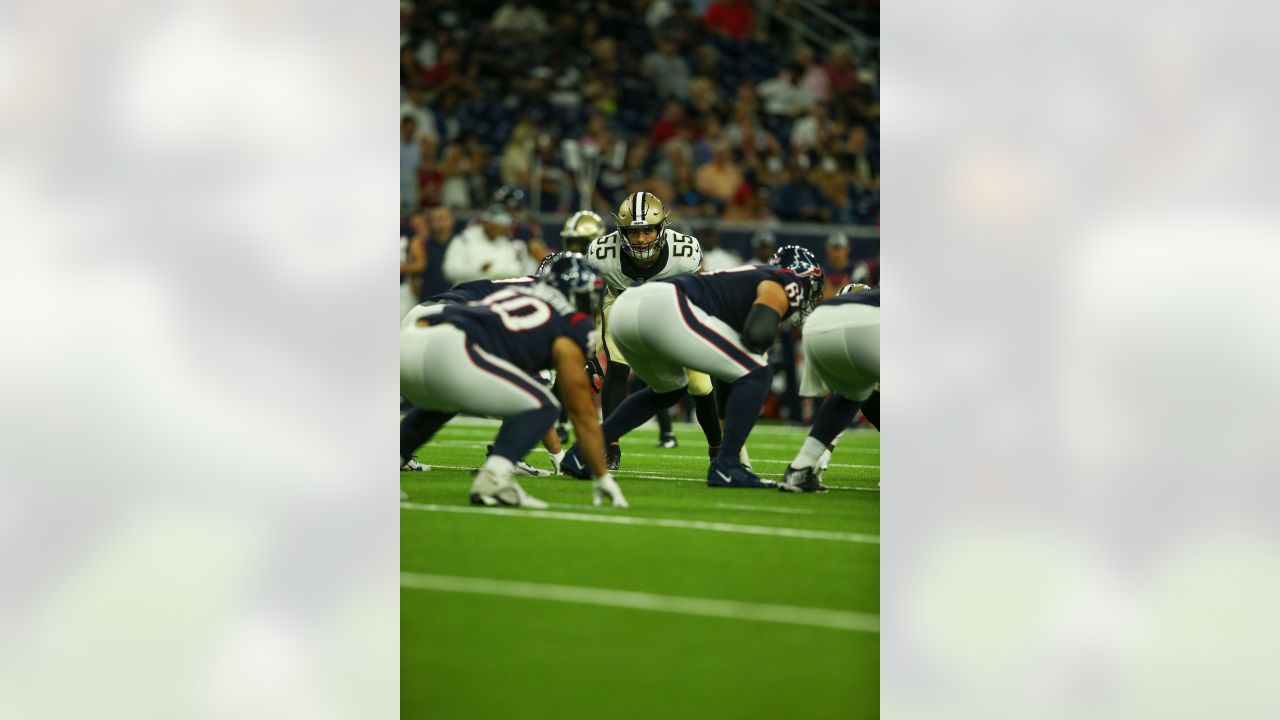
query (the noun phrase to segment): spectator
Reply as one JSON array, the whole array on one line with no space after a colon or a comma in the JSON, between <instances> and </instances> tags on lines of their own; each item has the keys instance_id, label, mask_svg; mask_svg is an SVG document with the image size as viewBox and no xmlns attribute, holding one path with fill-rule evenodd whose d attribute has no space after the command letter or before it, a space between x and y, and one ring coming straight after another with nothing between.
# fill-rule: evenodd
<instances>
[{"instance_id":1,"label":"spectator","mask_svg":"<svg viewBox=\"0 0 1280 720\"><path fill-rule=\"evenodd\" d=\"M830 221L830 208L819 188L806 177L807 169L798 163L788 166L785 183L774 190L771 197L771 208L776 216L783 221L814 222Z\"/></svg>"},{"instance_id":2,"label":"spectator","mask_svg":"<svg viewBox=\"0 0 1280 720\"><path fill-rule=\"evenodd\" d=\"M793 150L800 152L806 152L821 148L828 142L828 114L826 104L819 103L813 106L807 114L797 120L792 127L790 139L790 144Z\"/></svg>"},{"instance_id":3,"label":"spectator","mask_svg":"<svg viewBox=\"0 0 1280 720\"><path fill-rule=\"evenodd\" d=\"M685 100L689 99L690 70L684 59L676 52L677 44L672 38L659 37L656 49L645 55L642 65L643 73L654 85L661 95Z\"/></svg>"},{"instance_id":4,"label":"spectator","mask_svg":"<svg viewBox=\"0 0 1280 720\"><path fill-rule=\"evenodd\" d=\"M508 237L513 218L503 206L497 204L485 211L478 223L469 226L451 241L444 260L444 275L451 285L477 279L503 279L528 274L534 269L525 245Z\"/></svg>"},{"instance_id":5,"label":"spectator","mask_svg":"<svg viewBox=\"0 0 1280 720\"><path fill-rule=\"evenodd\" d=\"M437 161L435 141L430 137L423 137L419 143L421 154L421 163L417 171L418 201L419 206L426 208L439 206L441 202L441 192L444 180L444 176Z\"/></svg>"},{"instance_id":6,"label":"spectator","mask_svg":"<svg viewBox=\"0 0 1280 720\"><path fill-rule=\"evenodd\" d=\"M834 222L843 223L852 223L852 207L848 185L848 174L841 172L838 164L834 157L828 155L823 157L817 169L811 174L811 180L820 190L832 208L832 218Z\"/></svg>"},{"instance_id":7,"label":"spectator","mask_svg":"<svg viewBox=\"0 0 1280 720\"><path fill-rule=\"evenodd\" d=\"M454 209L468 209L472 207L472 196L469 176L480 169L473 166L470 158L460 144L451 144L444 149L441 170L443 180L440 195L440 203Z\"/></svg>"},{"instance_id":8,"label":"spectator","mask_svg":"<svg viewBox=\"0 0 1280 720\"><path fill-rule=\"evenodd\" d=\"M416 303L421 289L421 275L426 269L426 248L427 222L421 214L415 213L409 217L410 233L406 234L403 225L401 230L400 251L401 319L405 316Z\"/></svg>"},{"instance_id":9,"label":"spectator","mask_svg":"<svg viewBox=\"0 0 1280 720\"><path fill-rule=\"evenodd\" d=\"M719 87L722 74L720 68L720 61L719 54L712 45L701 45L696 48L693 71L696 76L706 77Z\"/></svg>"},{"instance_id":10,"label":"spectator","mask_svg":"<svg viewBox=\"0 0 1280 720\"><path fill-rule=\"evenodd\" d=\"M673 15L664 19L658 26L657 31L658 35L672 38L682 45L688 47L700 42L705 33L705 27L688 0L676 0L674 5L675 11Z\"/></svg>"},{"instance_id":11,"label":"spectator","mask_svg":"<svg viewBox=\"0 0 1280 720\"><path fill-rule=\"evenodd\" d=\"M530 175L535 147L536 128L526 118L522 118L516 125L505 148L500 163L500 175L502 184L524 188L530 187Z\"/></svg>"},{"instance_id":12,"label":"spectator","mask_svg":"<svg viewBox=\"0 0 1280 720\"><path fill-rule=\"evenodd\" d=\"M426 269L419 298L421 300L448 290L451 285L444 276L444 260L450 241L454 236L455 222L452 212L446 207L434 207L427 212L428 226L428 241L426 245Z\"/></svg>"},{"instance_id":13,"label":"spectator","mask_svg":"<svg viewBox=\"0 0 1280 720\"><path fill-rule=\"evenodd\" d=\"M824 297L830 297L836 294L843 286L851 281L851 265L849 241L847 236L842 232L837 232L830 235L827 239L824 247L825 255L823 266L825 281Z\"/></svg>"},{"instance_id":14,"label":"spectator","mask_svg":"<svg viewBox=\"0 0 1280 720\"><path fill-rule=\"evenodd\" d=\"M768 264L774 252L776 243L776 237L772 229L766 228L761 228L754 233L751 242L753 256L749 264L758 265Z\"/></svg>"},{"instance_id":15,"label":"spectator","mask_svg":"<svg viewBox=\"0 0 1280 720\"><path fill-rule=\"evenodd\" d=\"M719 246L718 239L718 232L715 226L707 226L698 235L703 251L703 270L708 271L723 270L741 266L745 263L741 257Z\"/></svg>"},{"instance_id":16,"label":"spectator","mask_svg":"<svg viewBox=\"0 0 1280 720\"><path fill-rule=\"evenodd\" d=\"M437 93L450 89L459 83L461 79L460 68L461 55L456 47L448 47L441 52L439 62L425 72L424 83L427 88Z\"/></svg>"},{"instance_id":17,"label":"spectator","mask_svg":"<svg viewBox=\"0 0 1280 720\"><path fill-rule=\"evenodd\" d=\"M829 100L831 87L830 79L822 66L815 63L814 51L808 47L801 47L796 54L796 63L799 68L799 84L806 89L812 98L819 103L824 103Z\"/></svg>"},{"instance_id":18,"label":"spectator","mask_svg":"<svg viewBox=\"0 0 1280 720\"><path fill-rule=\"evenodd\" d=\"M861 82L858 76L858 70L854 63L849 48L843 44L838 44L832 47L828 61L823 67L828 77L830 90L833 96L840 96L855 93L861 86Z\"/></svg>"},{"instance_id":19,"label":"spectator","mask_svg":"<svg viewBox=\"0 0 1280 720\"><path fill-rule=\"evenodd\" d=\"M412 117L416 124L414 137L415 141L420 141L425 137L430 137L434 142L438 142L439 138L435 125L433 114L426 106L425 92L420 88L413 88L408 91L401 105L401 117Z\"/></svg>"},{"instance_id":20,"label":"spectator","mask_svg":"<svg viewBox=\"0 0 1280 720\"><path fill-rule=\"evenodd\" d=\"M754 114L743 107L736 112L734 121L725 130L725 134L737 152L741 154L748 163L753 164L756 157L774 155L781 156L783 152L780 144L772 134L760 127Z\"/></svg>"},{"instance_id":21,"label":"spectator","mask_svg":"<svg viewBox=\"0 0 1280 720\"><path fill-rule=\"evenodd\" d=\"M750 0L716 0L707 8L704 18L704 23L708 29L722 36L738 41L745 41L750 35L755 23L755 15Z\"/></svg>"},{"instance_id":22,"label":"spectator","mask_svg":"<svg viewBox=\"0 0 1280 720\"><path fill-rule=\"evenodd\" d=\"M534 7L529 6L524 0L510 0L496 10L489 25L492 30L519 35L542 36L551 30L542 11Z\"/></svg>"},{"instance_id":23,"label":"spectator","mask_svg":"<svg viewBox=\"0 0 1280 720\"><path fill-rule=\"evenodd\" d=\"M648 144L651 149L658 149L669 140L676 137L680 128L689 126L690 122L686 115L683 103L677 100L670 100L666 104L661 118L651 128L648 138Z\"/></svg>"},{"instance_id":24,"label":"spectator","mask_svg":"<svg viewBox=\"0 0 1280 720\"><path fill-rule=\"evenodd\" d=\"M673 206L679 209L677 214L682 217L710 217L715 215L715 207L713 203L697 190L693 172L689 163L684 161L673 164L674 174L672 201Z\"/></svg>"},{"instance_id":25,"label":"spectator","mask_svg":"<svg viewBox=\"0 0 1280 720\"><path fill-rule=\"evenodd\" d=\"M696 186L699 192L720 203L727 204L739 189L743 182L743 172L733 161L732 154L727 144L723 142L713 147L711 161L701 167L696 174Z\"/></svg>"},{"instance_id":26,"label":"spectator","mask_svg":"<svg viewBox=\"0 0 1280 720\"><path fill-rule=\"evenodd\" d=\"M417 184L417 173L422 160L421 149L415 139L416 131L416 124L412 117L402 117L401 126L400 157L400 183L401 205L414 210L418 205Z\"/></svg>"},{"instance_id":27,"label":"spectator","mask_svg":"<svg viewBox=\"0 0 1280 720\"><path fill-rule=\"evenodd\" d=\"M712 115L702 125L702 135L694 144L694 155L696 164L703 165L711 159L713 147L724 143L725 138L721 122L716 116Z\"/></svg>"},{"instance_id":28,"label":"spectator","mask_svg":"<svg viewBox=\"0 0 1280 720\"><path fill-rule=\"evenodd\" d=\"M699 76L690 81L689 88L689 99L693 117L700 123L704 125L714 118L718 123L722 112L722 102L717 89L710 79Z\"/></svg>"},{"instance_id":29,"label":"spectator","mask_svg":"<svg viewBox=\"0 0 1280 720\"><path fill-rule=\"evenodd\" d=\"M787 118L795 117L807 110L815 102L811 94L798 81L800 69L795 65L789 65L782 70L777 77L761 82L757 88L765 113L773 116Z\"/></svg>"}]
</instances>

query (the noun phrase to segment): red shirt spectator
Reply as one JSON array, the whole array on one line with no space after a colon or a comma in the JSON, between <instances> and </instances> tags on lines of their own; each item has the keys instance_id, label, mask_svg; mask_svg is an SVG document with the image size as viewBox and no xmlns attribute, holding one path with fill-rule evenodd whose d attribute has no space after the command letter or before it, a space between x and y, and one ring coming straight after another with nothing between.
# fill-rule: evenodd
<instances>
[{"instance_id":1,"label":"red shirt spectator","mask_svg":"<svg viewBox=\"0 0 1280 720\"><path fill-rule=\"evenodd\" d=\"M731 38L742 41L750 37L754 27L754 12L750 0L717 0L708 7L704 17L704 23L709 29L718 31Z\"/></svg>"}]
</instances>

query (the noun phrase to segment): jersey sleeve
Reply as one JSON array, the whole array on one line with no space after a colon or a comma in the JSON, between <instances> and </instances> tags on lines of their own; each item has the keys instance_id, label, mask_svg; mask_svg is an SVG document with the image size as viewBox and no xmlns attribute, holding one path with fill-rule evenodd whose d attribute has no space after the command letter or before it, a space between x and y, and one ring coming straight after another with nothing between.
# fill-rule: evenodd
<instances>
[{"instance_id":1,"label":"jersey sleeve","mask_svg":"<svg viewBox=\"0 0 1280 720\"><path fill-rule=\"evenodd\" d=\"M591 359L595 358L599 351L599 338L595 323L589 314L581 312L576 312L567 317L570 335L583 351L586 358Z\"/></svg>"},{"instance_id":2,"label":"jersey sleeve","mask_svg":"<svg viewBox=\"0 0 1280 720\"><path fill-rule=\"evenodd\" d=\"M699 242L695 237L668 230L667 242L668 242L672 272L667 276L696 273L701 265L703 258L703 253Z\"/></svg>"}]
</instances>

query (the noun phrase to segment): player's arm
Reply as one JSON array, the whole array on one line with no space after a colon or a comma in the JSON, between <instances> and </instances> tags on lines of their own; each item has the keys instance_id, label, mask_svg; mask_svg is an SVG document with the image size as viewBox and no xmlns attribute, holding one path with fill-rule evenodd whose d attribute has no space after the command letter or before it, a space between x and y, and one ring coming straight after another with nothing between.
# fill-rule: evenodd
<instances>
[{"instance_id":1,"label":"player's arm","mask_svg":"<svg viewBox=\"0 0 1280 720\"><path fill-rule=\"evenodd\" d=\"M763 280L757 287L756 299L745 320L741 337L745 347L755 353L763 353L771 347L776 337L778 326L789 307L789 299L781 284L772 280Z\"/></svg>"},{"instance_id":2,"label":"player's arm","mask_svg":"<svg viewBox=\"0 0 1280 720\"><path fill-rule=\"evenodd\" d=\"M567 335L556 339L552 347L552 356L556 367L562 398L573 426L578 445L592 477L601 477L607 474L603 448L603 433L599 423L593 397L588 385L587 376L580 370L586 365L586 359L577 343Z\"/></svg>"}]
</instances>

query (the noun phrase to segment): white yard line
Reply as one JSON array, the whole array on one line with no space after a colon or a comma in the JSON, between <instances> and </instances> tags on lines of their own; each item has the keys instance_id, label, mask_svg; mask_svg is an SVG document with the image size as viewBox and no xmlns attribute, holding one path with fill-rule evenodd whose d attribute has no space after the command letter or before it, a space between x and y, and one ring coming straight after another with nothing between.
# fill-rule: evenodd
<instances>
[{"instance_id":1,"label":"white yard line","mask_svg":"<svg viewBox=\"0 0 1280 720\"><path fill-rule=\"evenodd\" d=\"M630 476L636 476L642 479L653 479L700 483L705 483L705 479L700 478L674 477L646 471L619 470L617 475L618 479L625 479ZM847 490L867 492L880 492L880 487L827 485L833 490ZM426 462L430 467L449 470L472 471L478 470L478 466L449 466ZM567 480L577 480L563 475L557 476L553 475L544 477L555 477ZM423 473L422 477L426 478L430 475ZM577 482L586 482L581 479Z\"/></svg>"},{"instance_id":2,"label":"white yard line","mask_svg":"<svg viewBox=\"0 0 1280 720\"><path fill-rule=\"evenodd\" d=\"M729 523L641 517L615 514L591 514L545 510L532 510L508 508L492 508L400 502L401 510L470 514L494 517L511 517L560 520L622 525L658 527L797 539L832 541L865 544L880 544L878 535Z\"/></svg>"},{"instance_id":3,"label":"white yard line","mask_svg":"<svg viewBox=\"0 0 1280 720\"><path fill-rule=\"evenodd\" d=\"M815 514L815 511L806 509L772 507L768 506L722 503L714 503L712 507L726 509L778 513L783 514L789 514L810 515Z\"/></svg>"},{"instance_id":4,"label":"white yard line","mask_svg":"<svg viewBox=\"0 0 1280 720\"><path fill-rule=\"evenodd\" d=\"M708 617L799 625L839 630L879 633L879 615L828 609L678 596L577 586L401 572L400 587L434 591L499 596Z\"/></svg>"},{"instance_id":5,"label":"white yard line","mask_svg":"<svg viewBox=\"0 0 1280 720\"><path fill-rule=\"evenodd\" d=\"M665 459L698 460L707 460L707 456L701 455L692 456L657 453L642 453L629 450L624 450L623 457L635 457ZM423 447L428 448L433 445L448 447L470 447L484 450L488 443L460 440L444 440L434 439ZM832 463L828 467L858 469L880 469L880 465ZM789 464L790 460L780 460L752 458L752 465L765 463L785 466Z\"/></svg>"}]
</instances>

